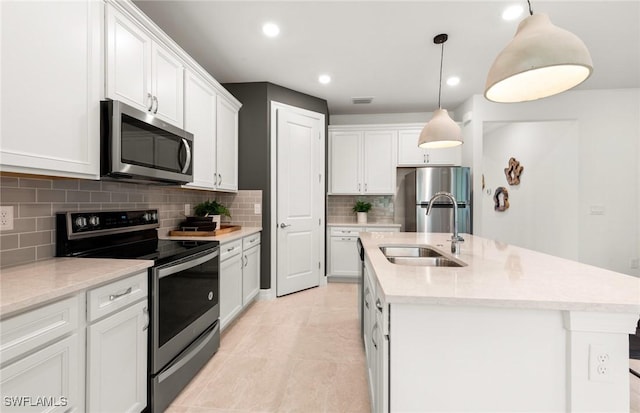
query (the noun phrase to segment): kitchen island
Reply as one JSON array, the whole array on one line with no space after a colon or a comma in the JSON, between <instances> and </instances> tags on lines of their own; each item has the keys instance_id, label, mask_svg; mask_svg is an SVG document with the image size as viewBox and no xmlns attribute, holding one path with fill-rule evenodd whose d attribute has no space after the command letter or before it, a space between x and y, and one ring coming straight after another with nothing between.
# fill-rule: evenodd
<instances>
[{"instance_id":1,"label":"kitchen island","mask_svg":"<svg viewBox=\"0 0 640 413\"><path fill-rule=\"evenodd\" d=\"M450 234L416 233L361 233L365 254L365 343L374 411L629 411L628 334L633 332L640 315L640 279L587 265L478 237L465 234L459 256L450 255ZM428 246L445 257L464 266L440 267L392 264L379 247L393 245Z\"/></svg>"}]
</instances>

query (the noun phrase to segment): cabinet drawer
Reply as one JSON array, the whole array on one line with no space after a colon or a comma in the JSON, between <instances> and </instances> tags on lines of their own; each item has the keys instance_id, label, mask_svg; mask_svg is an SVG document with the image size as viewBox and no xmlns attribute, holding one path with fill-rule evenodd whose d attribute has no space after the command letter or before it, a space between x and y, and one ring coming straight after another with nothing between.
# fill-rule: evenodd
<instances>
[{"instance_id":1,"label":"cabinet drawer","mask_svg":"<svg viewBox=\"0 0 640 413\"><path fill-rule=\"evenodd\" d=\"M367 227L367 232L399 232L399 227Z\"/></svg>"},{"instance_id":2,"label":"cabinet drawer","mask_svg":"<svg viewBox=\"0 0 640 413\"><path fill-rule=\"evenodd\" d=\"M364 232L366 228L362 227L331 227L330 234L330 236L353 236L357 237L359 232Z\"/></svg>"},{"instance_id":3,"label":"cabinet drawer","mask_svg":"<svg viewBox=\"0 0 640 413\"><path fill-rule=\"evenodd\" d=\"M44 344L60 337L78 328L79 323L80 299L84 299L84 294L80 294L2 321L0 325L0 360L2 364L20 355L28 352Z\"/></svg>"},{"instance_id":4,"label":"cabinet drawer","mask_svg":"<svg viewBox=\"0 0 640 413\"><path fill-rule=\"evenodd\" d=\"M261 235L262 234L258 233L243 238L243 250L245 250L252 247L260 244L261 242Z\"/></svg>"},{"instance_id":5,"label":"cabinet drawer","mask_svg":"<svg viewBox=\"0 0 640 413\"><path fill-rule=\"evenodd\" d=\"M220 260L225 262L225 260L241 253L243 245L243 240L241 239L232 242L226 243L220 245Z\"/></svg>"},{"instance_id":6,"label":"cabinet drawer","mask_svg":"<svg viewBox=\"0 0 640 413\"><path fill-rule=\"evenodd\" d=\"M87 304L88 322L91 322L125 307L143 298L147 297L148 293L148 272L144 271L120 280L89 291L87 298Z\"/></svg>"}]
</instances>

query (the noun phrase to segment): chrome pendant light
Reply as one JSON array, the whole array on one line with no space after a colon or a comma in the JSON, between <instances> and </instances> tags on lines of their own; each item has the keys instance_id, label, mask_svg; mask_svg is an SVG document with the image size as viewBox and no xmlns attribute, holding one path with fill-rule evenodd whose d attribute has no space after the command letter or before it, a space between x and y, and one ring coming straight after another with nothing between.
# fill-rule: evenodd
<instances>
[{"instance_id":1,"label":"chrome pendant light","mask_svg":"<svg viewBox=\"0 0 640 413\"><path fill-rule=\"evenodd\" d=\"M574 34L552 24L548 16L544 14L533 14L529 0L528 1L530 15L520 23L513 39L496 58L488 74L484 96L490 101L508 103L531 101L554 95L570 89L585 81L592 74L593 66L590 54L584 43Z\"/></svg>"},{"instance_id":2,"label":"chrome pendant light","mask_svg":"<svg viewBox=\"0 0 640 413\"><path fill-rule=\"evenodd\" d=\"M418 146L422 148L444 148L457 146L462 144L461 131L460 127L450 118L446 110L442 109L441 102L442 77L444 44L448 39L448 34L439 34L433 38L434 44L442 45L439 83L438 108L434 113L431 120L424 127L419 137Z\"/></svg>"}]
</instances>

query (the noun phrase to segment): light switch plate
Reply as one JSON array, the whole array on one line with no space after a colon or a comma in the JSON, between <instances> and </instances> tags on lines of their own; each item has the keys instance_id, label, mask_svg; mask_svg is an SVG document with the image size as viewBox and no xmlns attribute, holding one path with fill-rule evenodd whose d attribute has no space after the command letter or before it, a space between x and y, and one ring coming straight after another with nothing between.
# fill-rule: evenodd
<instances>
[{"instance_id":1,"label":"light switch plate","mask_svg":"<svg viewBox=\"0 0 640 413\"><path fill-rule=\"evenodd\" d=\"M261 214L261 204L257 203L255 204L254 205L254 214Z\"/></svg>"}]
</instances>

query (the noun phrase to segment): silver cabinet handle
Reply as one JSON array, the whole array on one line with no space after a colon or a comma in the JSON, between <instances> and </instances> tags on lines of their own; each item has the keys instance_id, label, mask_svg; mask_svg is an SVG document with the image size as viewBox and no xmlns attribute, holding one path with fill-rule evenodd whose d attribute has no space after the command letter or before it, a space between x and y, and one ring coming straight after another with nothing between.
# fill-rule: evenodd
<instances>
[{"instance_id":1,"label":"silver cabinet handle","mask_svg":"<svg viewBox=\"0 0 640 413\"><path fill-rule=\"evenodd\" d=\"M380 299L376 299L376 308L381 312L383 311L383 307L381 303Z\"/></svg>"},{"instance_id":2,"label":"silver cabinet handle","mask_svg":"<svg viewBox=\"0 0 640 413\"><path fill-rule=\"evenodd\" d=\"M153 100L155 103L156 104L155 109L153 112L155 115L158 111L158 107L159 105L158 100L156 96L153 96Z\"/></svg>"},{"instance_id":3,"label":"silver cabinet handle","mask_svg":"<svg viewBox=\"0 0 640 413\"><path fill-rule=\"evenodd\" d=\"M152 111L153 105L153 97L150 92L149 94L148 92L147 96L149 101L149 108L148 106L147 111Z\"/></svg>"},{"instance_id":4,"label":"silver cabinet handle","mask_svg":"<svg viewBox=\"0 0 640 413\"><path fill-rule=\"evenodd\" d=\"M361 190L361 185L362 184L358 183L358 192L362 191Z\"/></svg>"},{"instance_id":5,"label":"silver cabinet handle","mask_svg":"<svg viewBox=\"0 0 640 413\"><path fill-rule=\"evenodd\" d=\"M217 185L220 186L222 182L222 178L221 174L218 173L218 181Z\"/></svg>"},{"instance_id":6,"label":"silver cabinet handle","mask_svg":"<svg viewBox=\"0 0 640 413\"><path fill-rule=\"evenodd\" d=\"M234 250L235 250L235 246L230 248L229 249L228 247L226 251L229 252L230 252Z\"/></svg>"},{"instance_id":7,"label":"silver cabinet handle","mask_svg":"<svg viewBox=\"0 0 640 413\"><path fill-rule=\"evenodd\" d=\"M109 300L112 301L113 301L132 292L132 287L129 287L128 289L121 293L109 295Z\"/></svg>"},{"instance_id":8,"label":"silver cabinet handle","mask_svg":"<svg viewBox=\"0 0 640 413\"><path fill-rule=\"evenodd\" d=\"M369 303L367 297L369 296L370 292L368 288L365 291L365 299L364 304L367 309L369 308Z\"/></svg>"},{"instance_id":9,"label":"silver cabinet handle","mask_svg":"<svg viewBox=\"0 0 640 413\"><path fill-rule=\"evenodd\" d=\"M291 226L291 224L289 224L281 223L280 226L280 228L284 229L285 228Z\"/></svg>"},{"instance_id":10,"label":"silver cabinet handle","mask_svg":"<svg viewBox=\"0 0 640 413\"><path fill-rule=\"evenodd\" d=\"M148 308L145 306L143 309L143 315L145 316L146 322L145 326L143 327L142 331L146 331L148 329L150 320L149 315Z\"/></svg>"},{"instance_id":11,"label":"silver cabinet handle","mask_svg":"<svg viewBox=\"0 0 640 413\"><path fill-rule=\"evenodd\" d=\"M248 263L248 259L246 255L243 258L243 267L246 267Z\"/></svg>"},{"instance_id":12,"label":"silver cabinet handle","mask_svg":"<svg viewBox=\"0 0 640 413\"><path fill-rule=\"evenodd\" d=\"M423 163L427 163L427 161L426 154L423 154Z\"/></svg>"},{"instance_id":13,"label":"silver cabinet handle","mask_svg":"<svg viewBox=\"0 0 640 413\"><path fill-rule=\"evenodd\" d=\"M368 184L366 183L365 182L364 187L365 192L369 191L368 190Z\"/></svg>"},{"instance_id":14,"label":"silver cabinet handle","mask_svg":"<svg viewBox=\"0 0 640 413\"><path fill-rule=\"evenodd\" d=\"M427 163L431 162L430 161L430 157L429 154L426 154Z\"/></svg>"}]
</instances>

